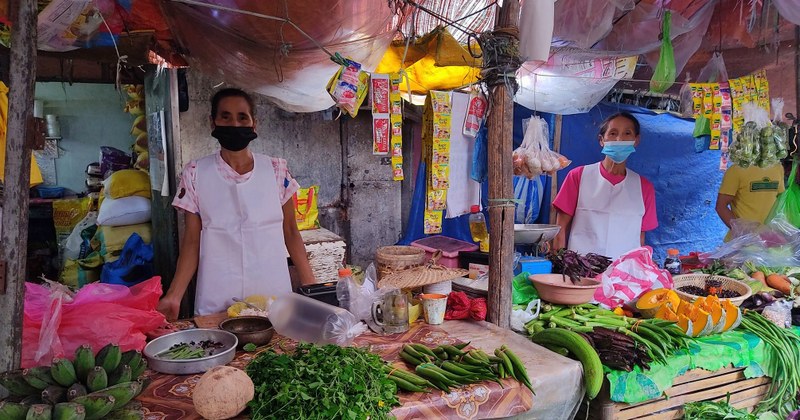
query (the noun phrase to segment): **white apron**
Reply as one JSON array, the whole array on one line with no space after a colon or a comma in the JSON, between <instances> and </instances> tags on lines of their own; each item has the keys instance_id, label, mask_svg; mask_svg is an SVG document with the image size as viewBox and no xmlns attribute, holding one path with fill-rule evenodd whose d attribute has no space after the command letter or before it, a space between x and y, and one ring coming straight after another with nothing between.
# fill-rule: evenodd
<instances>
[{"instance_id":1,"label":"white apron","mask_svg":"<svg viewBox=\"0 0 800 420\"><path fill-rule=\"evenodd\" d=\"M614 186L600 174L600 163L585 166L582 173L576 210L572 221L568 248L584 255L591 252L607 256L614 259L631 250L641 246L640 236L643 216L645 212L640 176L628 168L625 180Z\"/></svg>"},{"instance_id":2,"label":"white apron","mask_svg":"<svg viewBox=\"0 0 800 420\"><path fill-rule=\"evenodd\" d=\"M238 184L224 179L216 167L216 155L211 155L198 160L196 187L202 224L195 305L195 314L204 315L223 311L231 304L234 297L242 298L255 294L275 296L291 292L283 230L283 214L277 189L274 170L269 157L254 153L254 166L252 175L247 181Z\"/></svg>"}]
</instances>

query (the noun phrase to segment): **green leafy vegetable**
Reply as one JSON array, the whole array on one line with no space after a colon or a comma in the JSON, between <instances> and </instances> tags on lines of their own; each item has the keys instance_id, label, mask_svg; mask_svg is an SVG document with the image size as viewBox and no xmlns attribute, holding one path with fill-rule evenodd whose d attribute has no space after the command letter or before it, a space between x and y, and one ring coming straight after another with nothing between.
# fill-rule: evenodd
<instances>
[{"instance_id":1,"label":"green leafy vegetable","mask_svg":"<svg viewBox=\"0 0 800 420\"><path fill-rule=\"evenodd\" d=\"M248 352L252 352L256 350L257 348L257 346L253 343L248 343L243 346L243 350Z\"/></svg>"},{"instance_id":2,"label":"green leafy vegetable","mask_svg":"<svg viewBox=\"0 0 800 420\"><path fill-rule=\"evenodd\" d=\"M249 404L252 419L286 419L290 418L317 419L339 418L346 419L388 419L391 408L398 404L396 383L387 377L383 369L384 363L378 356L363 349L330 345L322 346L300 343L292 354L278 354L272 350L261 353L247 366L246 371L255 384L255 397Z\"/></svg>"},{"instance_id":3,"label":"green leafy vegetable","mask_svg":"<svg viewBox=\"0 0 800 420\"><path fill-rule=\"evenodd\" d=\"M704 401L688 403L684 405L685 420L715 420L734 419L755 420L759 417L749 413L745 410L735 408L728 403L731 394L728 394L728 398L725 402L719 401L720 402Z\"/></svg>"}]
</instances>

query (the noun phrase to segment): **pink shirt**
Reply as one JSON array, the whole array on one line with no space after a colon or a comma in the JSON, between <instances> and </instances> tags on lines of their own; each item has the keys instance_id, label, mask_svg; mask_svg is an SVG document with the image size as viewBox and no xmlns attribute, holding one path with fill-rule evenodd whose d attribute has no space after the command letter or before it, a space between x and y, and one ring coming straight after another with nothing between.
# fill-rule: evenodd
<instances>
[{"instance_id":1,"label":"pink shirt","mask_svg":"<svg viewBox=\"0 0 800 420\"><path fill-rule=\"evenodd\" d=\"M571 216L574 216L577 204L582 173L585 166L580 166L570 171L564 181L553 203L557 209ZM655 202L655 192L653 184L641 175L640 178L645 211L642 221L641 231L649 231L655 229L658 225ZM617 185L624 180L625 176L612 174L606 170L601 163L600 168L601 175L613 185Z\"/></svg>"},{"instance_id":2,"label":"pink shirt","mask_svg":"<svg viewBox=\"0 0 800 420\"><path fill-rule=\"evenodd\" d=\"M196 194L197 164L196 160L192 160L186 165L181 175L176 195L172 203L173 207L195 214L199 214L199 202ZM270 157L274 171L281 205L285 204L295 193L300 187L296 180L291 176L285 159L275 158ZM222 158L219 152L216 153L216 168L225 180L240 183L247 181L252 174L252 171L241 175L228 165Z\"/></svg>"}]
</instances>

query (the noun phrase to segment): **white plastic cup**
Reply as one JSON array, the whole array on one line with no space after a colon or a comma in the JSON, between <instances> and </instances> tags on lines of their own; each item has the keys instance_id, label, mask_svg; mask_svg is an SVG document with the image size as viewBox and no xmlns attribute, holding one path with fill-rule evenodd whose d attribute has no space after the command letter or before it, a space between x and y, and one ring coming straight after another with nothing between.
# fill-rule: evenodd
<instances>
[{"instance_id":1,"label":"white plastic cup","mask_svg":"<svg viewBox=\"0 0 800 420\"><path fill-rule=\"evenodd\" d=\"M425 321L431 325L438 325L443 323L448 298L447 295L441 294L422 294L418 297L421 299L422 303Z\"/></svg>"},{"instance_id":2,"label":"white plastic cup","mask_svg":"<svg viewBox=\"0 0 800 420\"><path fill-rule=\"evenodd\" d=\"M424 286L423 291L424 294L438 294L449 295L452 291L452 281L449 280L441 282Z\"/></svg>"}]
</instances>

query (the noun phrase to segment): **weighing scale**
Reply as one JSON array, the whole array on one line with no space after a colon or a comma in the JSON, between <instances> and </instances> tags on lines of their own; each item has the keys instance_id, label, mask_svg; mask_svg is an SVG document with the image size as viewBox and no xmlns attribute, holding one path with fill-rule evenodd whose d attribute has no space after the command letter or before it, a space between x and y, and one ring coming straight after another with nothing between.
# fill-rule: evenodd
<instances>
[{"instance_id":1,"label":"weighing scale","mask_svg":"<svg viewBox=\"0 0 800 420\"><path fill-rule=\"evenodd\" d=\"M518 274L522 272L527 272L533 274L552 273L552 264L548 259L539 255L545 255L549 250L550 245L549 242L557 235L560 230L560 226L551 224L514 224L514 231L515 254L514 263L514 275Z\"/></svg>"}]
</instances>

